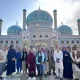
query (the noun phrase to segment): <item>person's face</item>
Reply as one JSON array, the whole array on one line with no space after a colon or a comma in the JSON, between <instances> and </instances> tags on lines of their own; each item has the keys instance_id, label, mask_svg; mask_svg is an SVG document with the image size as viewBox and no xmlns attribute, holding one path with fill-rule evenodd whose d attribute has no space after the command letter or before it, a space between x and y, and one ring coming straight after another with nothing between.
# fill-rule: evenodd
<instances>
[{"instance_id":1,"label":"person's face","mask_svg":"<svg viewBox=\"0 0 80 80\"><path fill-rule=\"evenodd\" d=\"M12 49L14 49L14 46L12 44Z\"/></svg>"},{"instance_id":2,"label":"person's face","mask_svg":"<svg viewBox=\"0 0 80 80\"><path fill-rule=\"evenodd\" d=\"M20 48L17 50L20 51Z\"/></svg>"},{"instance_id":3,"label":"person's face","mask_svg":"<svg viewBox=\"0 0 80 80\"><path fill-rule=\"evenodd\" d=\"M56 44L56 49L59 50L59 46L57 45Z\"/></svg>"},{"instance_id":4,"label":"person's face","mask_svg":"<svg viewBox=\"0 0 80 80\"><path fill-rule=\"evenodd\" d=\"M66 51L66 48L64 46L63 50Z\"/></svg>"},{"instance_id":5,"label":"person's face","mask_svg":"<svg viewBox=\"0 0 80 80\"><path fill-rule=\"evenodd\" d=\"M41 51L41 47L38 47L38 51Z\"/></svg>"},{"instance_id":6,"label":"person's face","mask_svg":"<svg viewBox=\"0 0 80 80\"><path fill-rule=\"evenodd\" d=\"M73 47L73 50L77 50L77 47Z\"/></svg>"}]
</instances>

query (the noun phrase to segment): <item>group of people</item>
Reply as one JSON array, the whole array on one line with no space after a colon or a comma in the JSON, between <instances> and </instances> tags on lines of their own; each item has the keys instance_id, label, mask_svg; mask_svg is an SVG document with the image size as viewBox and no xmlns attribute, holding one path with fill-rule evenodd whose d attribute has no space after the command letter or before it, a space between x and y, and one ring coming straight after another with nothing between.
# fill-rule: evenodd
<instances>
[{"instance_id":1,"label":"group of people","mask_svg":"<svg viewBox=\"0 0 80 80\"><path fill-rule=\"evenodd\" d=\"M36 47L30 46L30 49L28 50L27 51L25 47L22 51L19 47L18 50L16 50L14 49L14 45L11 45L9 49L4 48L4 49L0 51L0 75L0 79L4 79L3 78L1 75L2 75L4 71L6 71L6 75L10 77L12 76L12 73L16 72L16 68L17 69L17 73L15 74L21 74L21 71L23 71L23 74L28 74L29 76L29 78L27 79L38 77L41 79L39 80L43 80L43 76L47 77L47 75L51 75L52 73L54 74L56 79L64 80L63 79L63 77L69 79L79 80L80 76L80 51L78 50L76 45L73 45L72 49L69 48L71 47L62 47L61 49L57 43L55 46L55 48L54 50L52 46L50 49L49 49L39 46ZM36 74L36 70L37 68L37 72Z\"/></svg>"}]
</instances>

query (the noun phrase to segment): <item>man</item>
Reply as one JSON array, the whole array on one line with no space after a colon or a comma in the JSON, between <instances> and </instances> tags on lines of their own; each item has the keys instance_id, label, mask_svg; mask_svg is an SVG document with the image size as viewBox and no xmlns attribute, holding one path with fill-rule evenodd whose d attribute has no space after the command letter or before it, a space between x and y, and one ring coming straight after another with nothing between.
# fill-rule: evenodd
<instances>
[{"instance_id":1,"label":"man","mask_svg":"<svg viewBox=\"0 0 80 80\"><path fill-rule=\"evenodd\" d=\"M77 51L77 46L75 45L73 45L72 50L71 56L73 64L72 62L73 74L73 76L74 80L79 80L80 76L80 51L78 49Z\"/></svg>"},{"instance_id":2,"label":"man","mask_svg":"<svg viewBox=\"0 0 80 80\"><path fill-rule=\"evenodd\" d=\"M7 57L7 49L6 45L5 45L3 50L1 51L0 49L0 80L4 78L1 76L4 71L6 67Z\"/></svg>"},{"instance_id":3,"label":"man","mask_svg":"<svg viewBox=\"0 0 80 80\"><path fill-rule=\"evenodd\" d=\"M53 55L54 51L52 46L51 48L48 52L49 60L49 70L48 74L51 75L51 70L53 70L53 74L55 74L55 65Z\"/></svg>"},{"instance_id":4,"label":"man","mask_svg":"<svg viewBox=\"0 0 80 80\"><path fill-rule=\"evenodd\" d=\"M61 50L60 50L58 45L55 46L56 50L54 51L54 55L55 67L56 78L59 78L60 76L60 80L63 80L63 54ZM59 71L60 71L60 72L59 73Z\"/></svg>"},{"instance_id":5,"label":"man","mask_svg":"<svg viewBox=\"0 0 80 80\"><path fill-rule=\"evenodd\" d=\"M42 80L43 76L43 68L45 57L43 52L42 51L40 46L38 46L38 51L36 57L36 62L38 73L39 78L40 76L40 80Z\"/></svg>"}]
</instances>

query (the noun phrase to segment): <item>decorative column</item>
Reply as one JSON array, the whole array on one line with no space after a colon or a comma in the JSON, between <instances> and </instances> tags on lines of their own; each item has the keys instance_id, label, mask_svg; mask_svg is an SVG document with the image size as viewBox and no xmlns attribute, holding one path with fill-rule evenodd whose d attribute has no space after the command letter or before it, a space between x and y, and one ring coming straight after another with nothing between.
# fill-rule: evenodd
<instances>
[{"instance_id":1,"label":"decorative column","mask_svg":"<svg viewBox=\"0 0 80 80\"><path fill-rule=\"evenodd\" d=\"M1 36L2 26L2 22L3 22L1 18L0 21L0 34Z\"/></svg>"},{"instance_id":2,"label":"decorative column","mask_svg":"<svg viewBox=\"0 0 80 80\"><path fill-rule=\"evenodd\" d=\"M53 12L54 18L54 29L57 30L57 12L56 8Z\"/></svg>"},{"instance_id":3,"label":"decorative column","mask_svg":"<svg viewBox=\"0 0 80 80\"><path fill-rule=\"evenodd\" d=\"M26 28L26 9L23 9L23 30L27 29Z\"/></svg>"},{"instance_id":4,"label":"decorative column","mask_svg":"<svg viewBox=\"0 0 80 80\"><path fill-rule=\"evenodd\" d=\"M78 28L78 33L80 36L80 19L77 20Z\"/></svg>"}]
</instances>

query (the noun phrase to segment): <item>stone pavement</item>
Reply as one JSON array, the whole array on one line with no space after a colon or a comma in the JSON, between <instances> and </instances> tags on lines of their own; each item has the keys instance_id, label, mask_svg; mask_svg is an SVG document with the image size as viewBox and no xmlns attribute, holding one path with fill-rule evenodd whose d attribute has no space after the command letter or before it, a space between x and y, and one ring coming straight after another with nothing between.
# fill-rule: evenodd
<instances>
[{"instance_id":1,"label":"stone pavement","mask_svg":"<svg viewBox=\"0 0 80 80\"><path fill-rule=\"evenodd\" d=\"M10 78L6 77L5 72L3 75L4 78L5 76L4 80L27 80L28 79L28 75L24 74L26 75L20 74L16 74L14 73L12 77L13 78ZM55 78L56 77L52 75L50 76L44 77L43 80L56 80ZM39 80L39 78L36 78L36 80ZM60 80L58 78L57 80ZM66 80L65 78L64 80Z\"/></svg>"}]
</instances>

